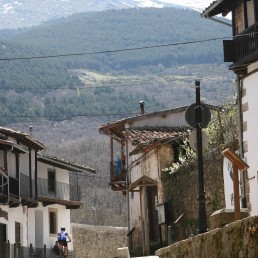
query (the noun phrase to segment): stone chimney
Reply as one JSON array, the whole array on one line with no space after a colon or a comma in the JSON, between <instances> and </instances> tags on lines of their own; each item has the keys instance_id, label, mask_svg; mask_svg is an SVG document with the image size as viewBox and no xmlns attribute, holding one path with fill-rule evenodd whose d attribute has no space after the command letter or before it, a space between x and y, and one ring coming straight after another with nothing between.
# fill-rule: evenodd
<instances>
[{"instance_id":1,"label":"stone chimney","mask_svg":"<svg viewBox=\"0 0 258 258\"><path fill-rule=\"evenodd\" d=\"M29 129L29 134L32 138L33 134L33 126L30 126Z\"/></svg>"},{"instance_id":2,"label":"stone chimney","mask_svg":"<svg viewBox=\"0 0 258 258\"><path fill-rule=\"evenodd\" d=\"M139 104L140 104L141 114L145 114L144 105L144 101L140 101Z\"/></svg>"}]
</instances>

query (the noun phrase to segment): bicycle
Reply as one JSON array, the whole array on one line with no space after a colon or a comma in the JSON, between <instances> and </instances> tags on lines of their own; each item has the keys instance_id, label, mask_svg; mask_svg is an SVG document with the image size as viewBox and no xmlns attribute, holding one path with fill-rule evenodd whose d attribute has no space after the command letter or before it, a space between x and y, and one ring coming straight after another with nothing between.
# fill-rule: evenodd
<instances>
[{"instance_id":1,"label":"bicycle","mask_svg":"<svg viewBox=\"0 0 258 258\"><path fill-rule=\"evenodd\" d=\"M65 254L65 245L63 243L59 242L58 241L59 247L59 256L56 257L59 257L68 258L69 254L68 245L67 246L67 250ZM67 243L67 244L72 241L70 240L65 242Z\"/></svg>"}]
</instances>

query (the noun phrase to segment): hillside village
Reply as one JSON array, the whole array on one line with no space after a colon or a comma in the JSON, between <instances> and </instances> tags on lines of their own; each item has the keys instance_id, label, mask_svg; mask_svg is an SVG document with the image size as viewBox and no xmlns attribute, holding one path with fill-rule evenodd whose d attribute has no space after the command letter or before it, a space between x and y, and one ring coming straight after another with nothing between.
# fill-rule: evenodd
<instances>
[{"instance_id":1,"label":"hillside village","mask_svg":"<svg viewBox=\"0 0 258 258\"><path fill-rule=\"evenodd\" d=\"M232 14L232 38L223 40L224 62L231 62L227 68L234 74L237 91L236 102L221 106L205 103L202 98L202 81L193 80L196 98L192 105L186 105L147 112L145 101L139 100L138 113L121 116L117 119L105 119L104 123L99 124L95 134L99 134L108 142L107 161L101 166L108 171L108 186L110 191L124 200L126 210L119 204L121 218L122 213L126 213L126 224L122 227L97 224L101 217L97 207L90 207L93 218L93 224L82 223L73 220L74 214L81 211L86 218L89 214L83 206L88 204L82 199L82 194L93 194L92 179L98 180L98 171L90 165L64 158L54 154L48 154L46 144L36 137L33 127L26 132L13 128L0 126L0 253L2 258L57 257L53 251L59 230L65 227L72 240L68 243L69 257L110 258L146 257L152 255L162 258L251 257L258 257L258 206L257 202L258 182L256 150L258 118L256 116L258 94L255 87L258 75L258 42L257 38L258 10L257 0L241 1L218 0L213 2L202 11L200 19L212 18L218 15ZM82 155L88 155L78 143L77 148ZM89 179L88 184L82 185L83 176ZM118 203L118 197L113 202Z\"/></svg>"}]
</instances>

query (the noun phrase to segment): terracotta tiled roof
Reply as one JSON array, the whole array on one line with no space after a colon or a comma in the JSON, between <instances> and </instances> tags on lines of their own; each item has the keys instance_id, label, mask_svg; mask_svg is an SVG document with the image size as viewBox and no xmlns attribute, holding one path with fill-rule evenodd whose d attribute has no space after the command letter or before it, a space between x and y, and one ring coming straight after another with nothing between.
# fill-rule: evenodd
<instances>
[{"instance_id":1,"label":"terracotta tiled roof","mask_svg":"<svg viewBox=\"0 0 258 258\"><path fill-rule=\"evenodd\" d=\"M105 124L100 127L99 132L102 133L109 135L110 134L119 138L123 138L123 136L122 132L125 128L125 124L128 123L135 121L144 119L154 117L158 115L163 115L185 111L188 107L189 106L184 106L182 107L181 107L170 109L159 111L154 112L150 113L140 114L136 116L126 118L116 121Z\"/></svg>"},{"instance_id":2,"label":"terracotta tiled roof","mask_svg":"<svg viewBox=\"0 0 258 258\"><path fill-rule=\"evenodd\" d=\"M149 113L142 114L132 117L130 117L111 122L103 125L99 128L99 132L107 135L111 135L116 138L121 140L124 137L123 132L125 129L125 125L126 123L130 123L136 121L140 121L147 118L150 118L158 116L163 116L174 113L182 112L187 110L188 106L182 106L184 107L179 107L171 109L168 109L160 111ZM220 107L212 105L206 104L205 105L211 110L216 110L220 109Z\"/></svg>"},{"instance_id":3,"label":"terracotta tiled roof","mask_svg":"<svg viewBox=\"0 0 258 258\"><path fill-rule=\"evenodd\" d=\"M183 137L184 136L189 134L187 128L174 128L168 127L170 128L162 127L145 127L141 128L127 129L123 132L125 138L129 140L130 140L131 144L135 146L136 148L129 155L133 155L141 152L148 149L149 150L157 146Z\"/></svg>"},{"instance_id":4,"label":"terracotta tiled roof","mask_svg":"<svg viewBox=\"0 0 258 258\"><path fill-rule=\"evenodd\" d=\"M81 164L70 161L57 157L53 156L49 156L41 153L38 153L37 158L40 162L64 169L66 169L70 171L86 172L95 173L95 169L92 168L88 166L82 165Z\"/></svg>"},{"instance_id":5,"label":"terracotta tiled roof","mask_svg":"<svg viewBox=\"0 0 258 258\"><path fill-rule=\"evenodd\" d=\"M32 137L28 134L21 131L10 129L11 128L0 127L0 135L4 136L8 136L13 137L22 141L30 146L32 146L37 149L41 150L46 148L46 147L43 143Z\"/></svg>"}]
</instances>

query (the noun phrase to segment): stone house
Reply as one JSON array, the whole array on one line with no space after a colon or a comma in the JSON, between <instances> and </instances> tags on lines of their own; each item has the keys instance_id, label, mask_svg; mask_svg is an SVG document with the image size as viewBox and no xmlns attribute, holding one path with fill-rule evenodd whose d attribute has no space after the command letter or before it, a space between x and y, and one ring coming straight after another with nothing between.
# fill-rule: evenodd
<instances>
[{"instance_id":1,"label":"stone house","mask_svg":"<svg viewBox=\"0 0 258 258\"><path fill-rule=\"evenodd\" d=\"M110 186L113 191L120 191L127 196L128 204L128 231L130 252L139 254L149 254L152 247L160 244L160 230L166 216L163 192L163 186L161 180L163 170L174 162L178 161L179 155L179 149L183 140L189 133L189 127L185 119L185 113L187 106L151 113L144 113L144 106L140 115L123 119L110 123L102 125L99 130L110 137ZM119 148L121 153L113 154Z\"/></svg>"},{"instance_id":2,"label":"stone house","mask_svg":"<svg viewBox=\"0 0 258 258\"><path fill-rule=\"evenodd\" d=\"M30 135L23 132L7 128L0 127L0 250L4 243L8 241L12 245L16 244L21 246L27 252L27 247L32 246L38 249L42 249L44 245L51 250L57 238L57 234L60 227L65 227L70 234L70 209L77 209L81 206L80 195L80 189L78 184L71 185L69 181L69 173L73 171L85 173L95 173L95 169L52 156L49 156L39 153L47 148L43 143L37 140ZM71 244L68 249L73 249Z\"/></svg>"},{"instance_id":3,"label":"stone house","mask_svg":"<svg viewBox=\"0 0 258 258\"><path fill-rule=\"evenodd\" d=\"M206 18L213 17L220 14L225 15L231 12L232 20L232 40L223 40L224 52L224 62L230 62L229 69L233 71L236 75L238 99L239 121L239 140L240 148L239 150L240 156L249 166L249 170L240 174L241 180L241 190L242 208L248 208L250 215L254 215L258 213L258 205L257 201L258 189L258 162L256 153L258 140L257 130L258 120L257 114L258 106L257 97L258 99L258 92L256 88L258 77L258 4L257 0L252 0L248 1L244 0L236 1L222 0L218 0L213 2L202 12L201 16Z\"/></svg>"}]
</instances>

